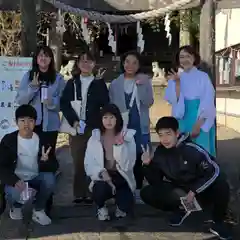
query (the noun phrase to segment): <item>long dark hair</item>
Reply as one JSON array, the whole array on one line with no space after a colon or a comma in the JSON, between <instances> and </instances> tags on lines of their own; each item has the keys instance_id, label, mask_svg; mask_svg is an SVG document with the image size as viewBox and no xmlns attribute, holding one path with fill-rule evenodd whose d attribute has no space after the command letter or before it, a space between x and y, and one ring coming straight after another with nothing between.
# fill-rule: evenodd
<instances>
[{"instance_id":1,"label":"long dark hair","mask_svg":"<svg viewBox=\"0 0 240 240\"><path fill-rule=\"evenodd\" d=\"M100 116L101 114L100 129L102 135L105 131L106 130L103 124L103 122L102 120L105 115L110 114L114 116L115 116L116 120L115 133L116 135L122 131L123 127L123 119L120 111L118 107L114 104L107 104L109 105L105 105L102 109L101 112Z\"/></svg>"},{"instance_id":2,"label":"long dark hair","mask_svg":"<svg viewBox=\"0 0 240 240\"><path fill-rule=\"evenodd\" d=\"M32 81L33 79L34 73L39 73L40 75L39 74L40 81L45 81L49 84L53 84L55 82L56 78L56 71L55 67L54 58L53 52L51 48L47 46L38 46L36 51L33 57L32 64L32 68L30 71L29 80ZM51 61L49 65L48 70L46 73L41 73L37 62L37 58L41 51L47 56L51 57Z\"/></svg>"},{"instance_id":3,"label":"long dark hair","mask_svg":"<svg viewBox=\"0 0 240 240\"><path fill-rule=\"evenodd\" d=\"M79 55L75 61L74 65L72 69L72 77L74 78L79 77L80 73L81 75L81 70L80 70L78 65L79 63L79 62L84 55L86 55L87 59L92 61L95 62L95 58L94 57L91 53L92 52L86 51L82 51Z\"/></svg>"},{"instance_id":4,"label":"long dark hair","mask_svg":"<svg viewBox=\"0 0 240 240\"><path fill-rule=\"evenodd\" d=\"M120 69L122 73L125 73L124 64L125 61L127 57L131 55L132 56L133 56L138 60L139 64L139 68L136 73L137 75L140 72L142 72L141 67L141 56L137 51L131 50L133 51L129 51L123 54L121 58L120 65Z\"/></svg>"}]
</instances>

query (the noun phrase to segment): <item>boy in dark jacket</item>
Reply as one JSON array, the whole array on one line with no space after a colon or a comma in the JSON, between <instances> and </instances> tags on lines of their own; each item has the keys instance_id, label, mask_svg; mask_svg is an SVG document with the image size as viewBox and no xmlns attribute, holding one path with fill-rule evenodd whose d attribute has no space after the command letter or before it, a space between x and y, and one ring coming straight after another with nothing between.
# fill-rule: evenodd
<instances>
[{"instance_id":1,"label":"boy in dark jacket","mask_svg":"<svg viewBox=\"0 0 240 240\"><path fill-rule=\"evenodd\" d=\"M149 185L142 189L141 194L141 198L145 203L161 210L174 212L173 217L170 221L170 225L175 226L180 226L184 220L188 215L182 207L180 197L187 196L187 202L191 203L195 197L204 209L205 204L213 206L212 215L214 223L210 230L214 234L220 237L220 239L231 239L227 229L223 223L227 209L229 200L229 186L225 178L220 172L219 167L212 156L209 155L207 151L191 141L188 135L180 135L178 129L178 121L173 117L163 117L156 123L156 131L159 137L160 143L155 152L153 158L150 157L149 151L144 151L142 157L144 173Z\"/></svg>"},{"instance_id":2,"label":"boy in dark jacket","mask_svg":"<svg viewBox=\"0 0 240 240\"><path fill-rule=\"evenodd\" d=\"M0 146L0 178L1 182L5 187L4 191L5 191L6 198L10 206L10 215L11 219L16 220L22 219L22 212L21 195L28 185L32 188L38 190L36 197L36 200L32 218L36 222L42 225L48 225L51 223L51 219L46 214L44 210L47 202L54 190L55 186L55 177L54 172L57 170L58 164L56 160L50 159L48 157L51 148L45 148L44 146L40 146L39 138L37 134L33 132L37 117L36 110L30 105L22 105L16 110L15 114L16 122L19 130L5 135L1 141Z\"/></svg>"}]
</instances>

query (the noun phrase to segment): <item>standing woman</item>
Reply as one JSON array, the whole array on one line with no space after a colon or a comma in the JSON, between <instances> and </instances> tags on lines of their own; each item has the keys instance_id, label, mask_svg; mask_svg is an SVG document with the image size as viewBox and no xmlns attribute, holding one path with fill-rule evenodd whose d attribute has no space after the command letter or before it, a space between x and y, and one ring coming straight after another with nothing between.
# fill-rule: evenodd
<instances>
[{"instance_id":1,"label":"standing woman","mask_svg":"<svg viewBox=\"0 0 240 240\"><path fill-rule=\"evenodd\" d=\"M109 90L110 101L116 105L120 110L123 117L124 121L125 128L132 129L136 130L135 139L136 144L137 156L136 163L134 169L134 173L136 181L136 185L137 189L136 194L136 201L140 200L140 196L139 192L142 187L144 177L142 171L142 163L141 159L142 151L141 145L147 146L146 145L150 144L150 126L149 109L154 101L153 97L153 93L151 81L148 76L140 73L140 56L136 51L132 51L126 53L123 57L121 63L123 73L116 79L111 83Z\"/></svg>"},{"instance_id":2,"label":"standing woman","mask_svg":"<svg viewBox=\"0 0 240 240\"><path fill-rule=\"evenodd\" d=\"M169 79L165 94L165 98L172 106L172 115L178 119L181 132L189 132L193 140L214 156L216 155L215 146L215 124L216 110L214 102L215 96L215 91L208 74L197 69L200 62L200 57L191 46L182 46L180 49L176 57L177 63L183 70L180 74L173 71L169 73L168 78Z\"/></svg>"},{"instance_id":3,"label":"standing woman","mask_svg":"<svg viewBox=\"0 0 240 240\"><path fill-rule=\"evenodd\" d=\"M93 70L95 66L95 61L92 55L88 52L83 52L77 59L73 68L73 77L67 83L61 98L61 108L63 115L71 126L75 128L79 133L75 136L70 136L70 143L71 153L74 163L74 178L73 187L74 203L78 204L83 202L87 204L91 204L92 200L89 194L88 187L89 182L84 169L84 158L88 140L91 135L93 129L97 128L101 125L100 109L109 102L108 89L103 79L97 79L93 74ZM73 101L75 93L73 92L76 86L76 90L77 100L81 100L81 112L79 117L76 112L75 112L71 105L71 101ZM84 131L79 132L82 124L86 125Z\"/></svg>"},{"instance_id":4,"label":"standing woman","mask_svg":"<svg viewBox=\"0 0 240 240\"><path fill-rule=\"evenodd\" d=\"M46 146L51 146L50 158L58 167L58 163L56 158L55 151L59 127L60 127L60 120L59 116L60 108L60 97L65 86L65 82L61 75L56 72L54 62L54 56L52 50L47 46L39 46L37 49L32 62L32 69L24 75L19 87L16 97L16 102L21 105L24 104L30 104L36 109L37 113L37 117L36 126L34 130L39 136L42 144Z\"/></svg>"}]
</instances>

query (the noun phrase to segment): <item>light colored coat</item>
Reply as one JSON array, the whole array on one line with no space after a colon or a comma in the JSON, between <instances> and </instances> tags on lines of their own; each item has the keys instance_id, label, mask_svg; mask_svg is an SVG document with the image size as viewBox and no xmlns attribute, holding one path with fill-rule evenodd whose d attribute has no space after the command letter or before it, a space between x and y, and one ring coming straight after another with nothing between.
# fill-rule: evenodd
<instances>
[{"instance_id":1,"label":"light colored coat","mask_svg":"<svg viewBox=\"0 0 240 240\"><path fill-rule=\"evenodd\" d=\"M133 172L133 168L135 164L136 158L136 146L134 138L135 130L127 129L124 135L124 140L123 144L119 145L114 145L113 150L113 155L116 162L116 166L117 170L121 175L127 182L131 190L135 192L136 185L135 178ZM90 177L92 181L89 188L91 192L95 181L103 180L98 176L104 169L104 153L103 146L101 142L101 134L99 128L92 131L92 135L89 140L87 146L84 163L86 175Z\"/></svg>"},{"instance_id":2,"label":"light colored coat","mask_svg":"<svg viewBox=\"0 0 240 240\"><path fill-rule=\"evenodd\" d=\"M142 80L138 85L137 83L137 100L138 98L137 104L140 116L140 119L142 134L149 134L150 130L150 124L149 109L152 105L154 102L152 85L151 80L147 75L143 74L139 74L135 77L137 82L138 78ZM123 113L127 111L126 100L125 102L124 80L124 76L122 73L119 77L112 81L109 88L109 92L110 102L114 103L119 109L121 113Z\"/></svg>"},{"instance_id":3,"label":"light colored coat","mask_svg":"<svg viewBox=\"0 0 240 240\"><path fill-rule=\"evenodd\" d=\"M59 115L60 109L60 99L63 90L65 86L65 82L63 78L60 74L56 74L56 79L54 83L48 86L48 98L53 100L51 105L45 105L42 107L40 95L40 91L39 87L31 87L29 79L29 71L23 77L16 95L16 100L15 98L16 103L20 105L25 104L30 104L34 107L37 112L37 118L36 125L40 125L43 121L43 131L58 131L60 126L60 119Z\"/></svg>"}]
</instances>

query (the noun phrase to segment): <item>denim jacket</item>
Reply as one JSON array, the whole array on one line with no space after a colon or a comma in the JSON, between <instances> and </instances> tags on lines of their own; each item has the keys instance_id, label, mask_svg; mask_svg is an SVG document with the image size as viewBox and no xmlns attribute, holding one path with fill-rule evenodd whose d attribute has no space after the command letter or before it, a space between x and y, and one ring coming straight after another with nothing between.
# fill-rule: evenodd
<instances>
[{"instance_id":1,"label":"denim jacket","mask_svg":"<svg viewBox=\"0 0 240 240\"><path fill-rule=\"evenodd\" d=\"M30 104L36 109L37 113L37 120L36 125L40 125L42 122L43 131L58 131L60 126L60 119L59 115L60 109L60 99L63 90L65 86L65 82L63 78L60 74L56 74L56 79L54 83L48 86L48 98L53 100L51 105L43 105L43 107L41 103L40 88L38 87L34 87L30 86L30 82L29 77L30 72L27 72L22 79L15 99L16 103L20 105L25 104Z\"/></svg>"}]
</instances>

